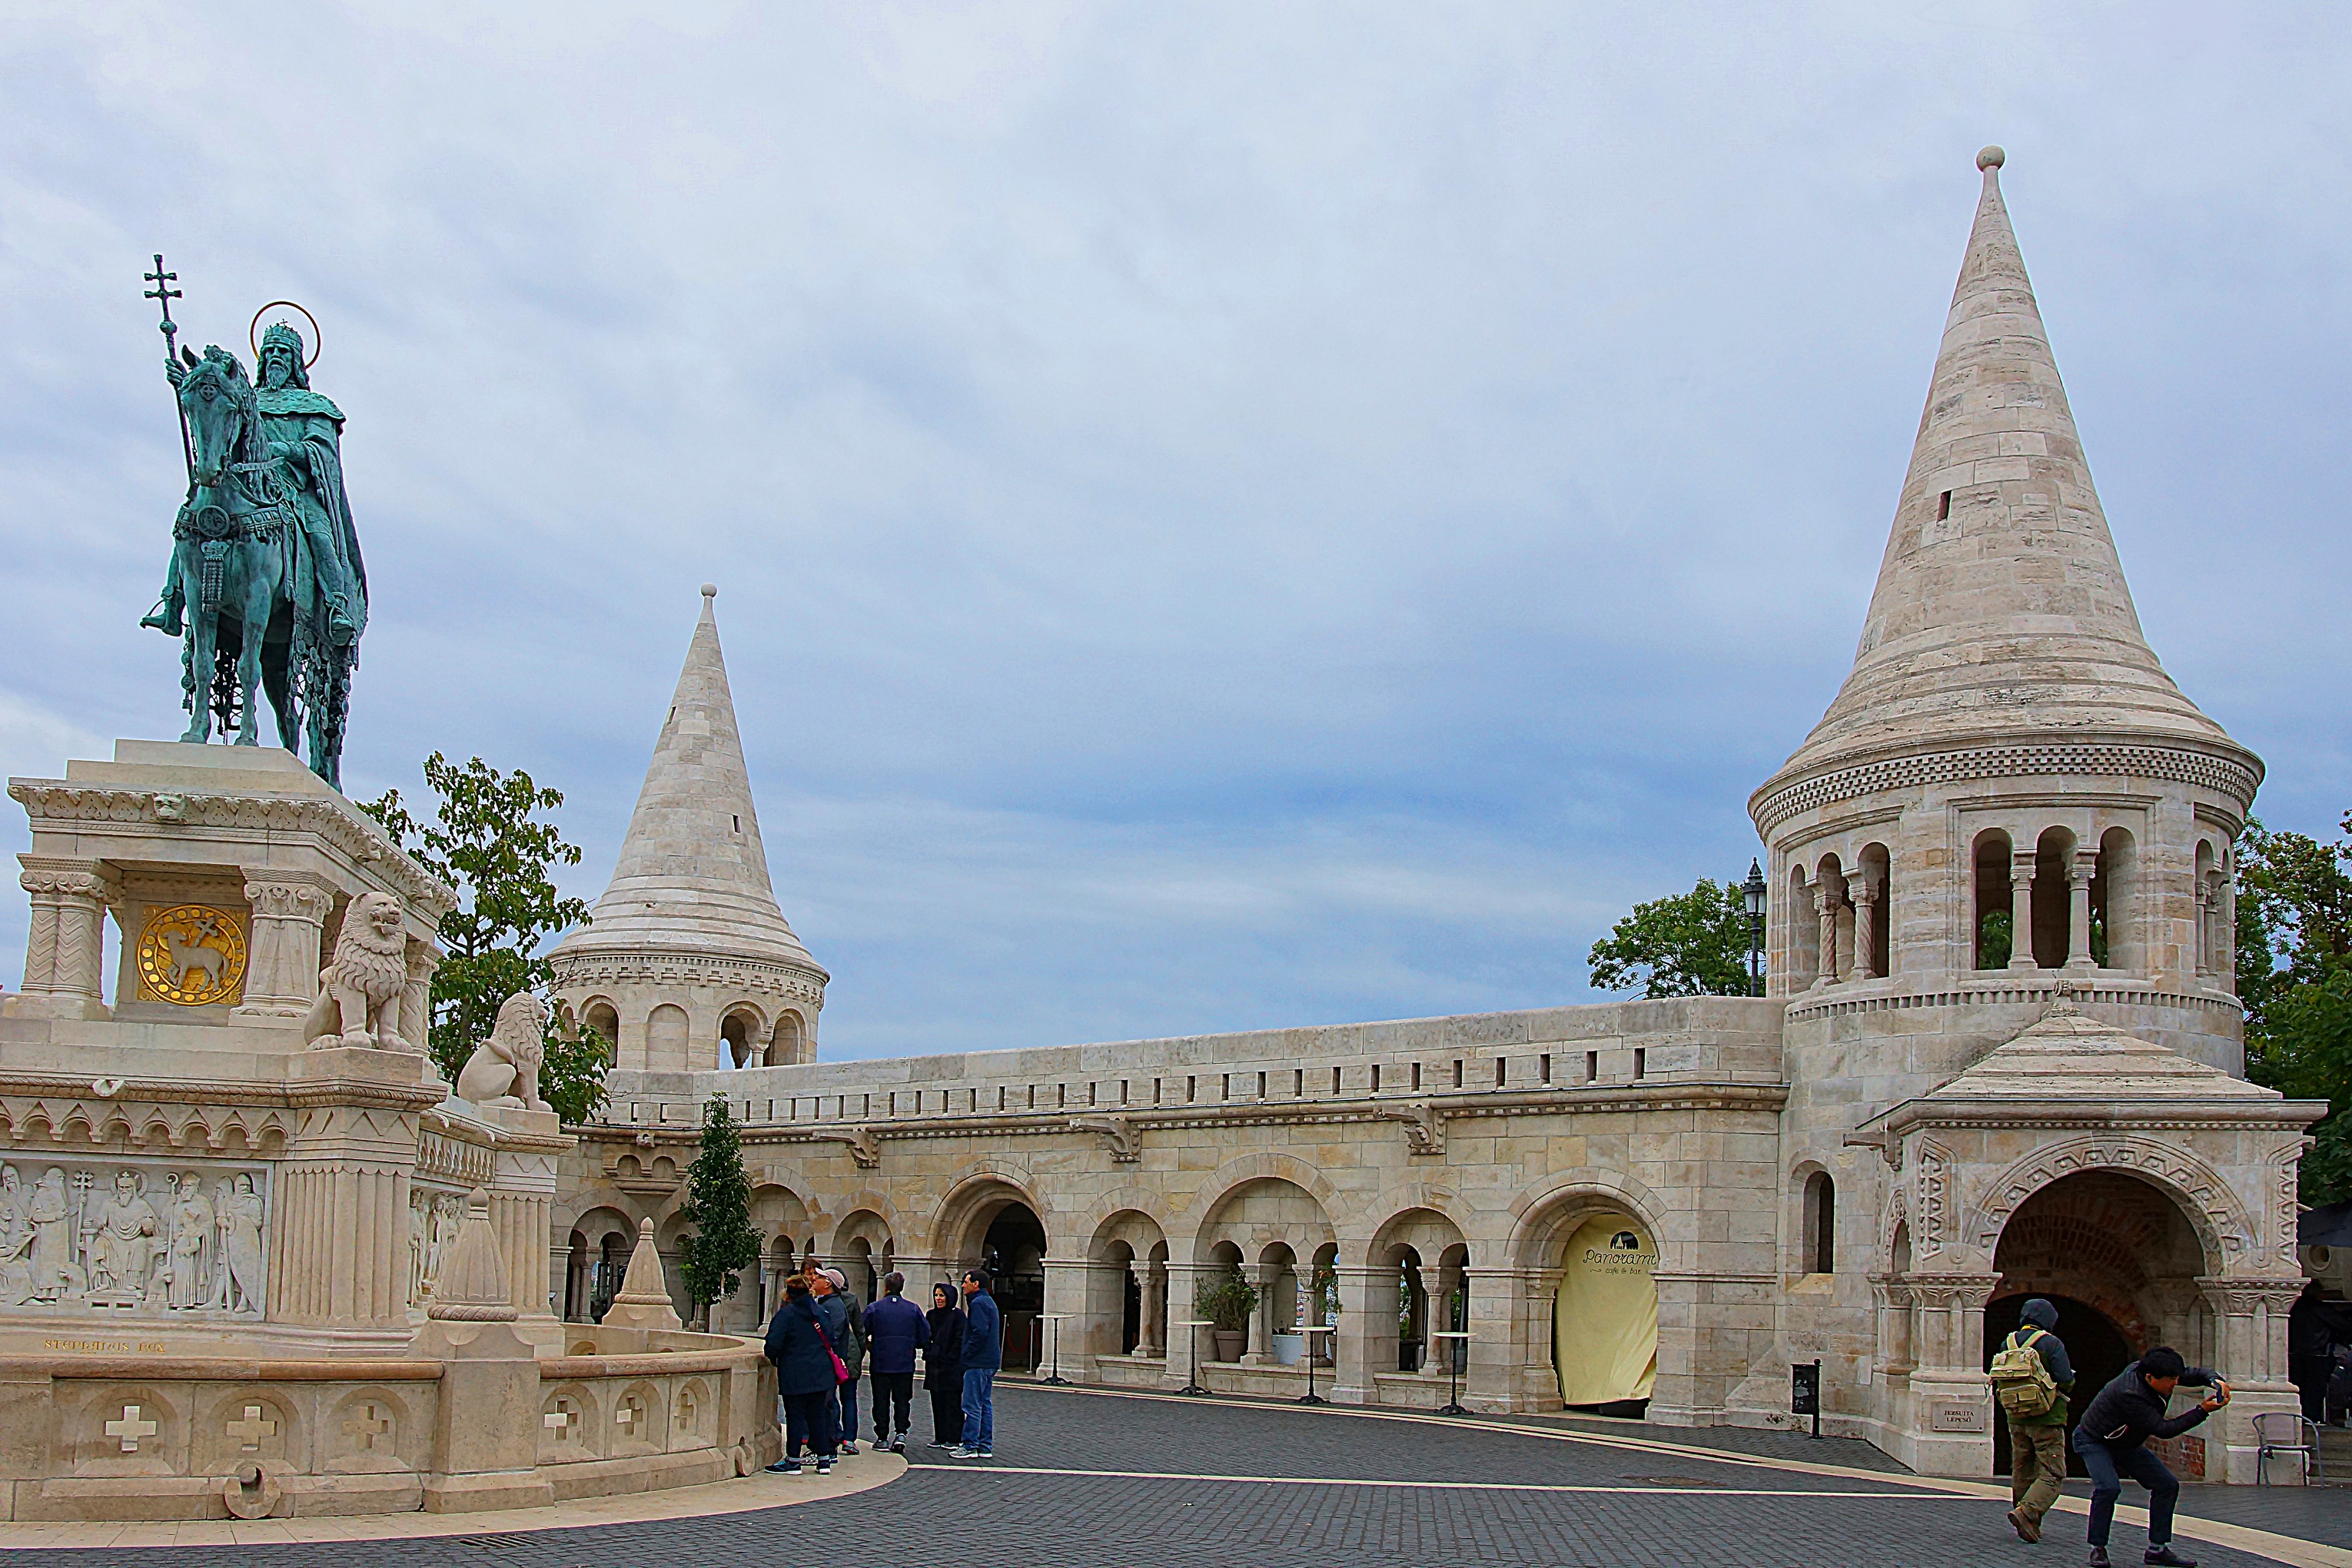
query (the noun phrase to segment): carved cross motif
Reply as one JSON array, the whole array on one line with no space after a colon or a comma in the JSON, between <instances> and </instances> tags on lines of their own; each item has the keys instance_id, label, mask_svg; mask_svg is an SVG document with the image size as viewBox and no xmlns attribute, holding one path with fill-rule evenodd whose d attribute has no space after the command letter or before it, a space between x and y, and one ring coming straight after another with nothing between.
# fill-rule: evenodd
<instances>
[{"instance_id":1,"label":"carved cross motif","mask_svg":"<svg viewBox=\"0 0 2352 1568\"><path fill-rule=\"evenodd\" d=\"M644 1419L644 1412L636 1397L633 1395L623 1401L615 1412L615 1424L622 1427L625 1434L634 1432L636 1424Z\"/></svg>"},{"instance_id":2,"label":"carved cross motif","mask_svg":"<svg viewBox=\"0 0 2352 1568\"><path fill-rule=\"evenodd\" d=\"M257 1452L262 1439L276 1435L278 1424L265 1417L263 1405L246 1405L243 1418L226 1423L224 1435L239 1440L243 1452Z\"/></svg>"},{"instance_id":3,"label":"carved cross motif","mask_svg":"<svg viewBox=\"0 0 2352 1568\"><path fill-rule=\"evenodd\" d=\"M569 1441L578 1418L576 1413L567 1405L560 1405L542 1415L542 1426L545 1430L554 1435L555 1440L561 1442Z\"/></svg>"},{"instance_id":4,"label":"carved cross motif","mask_svg":"<svg viewBox=\"0 0 2352 1568\"><path fill-rule=\"evenodd\" d=\"M124 1405L121 1418L105 1423L103 1429L105 1436L120 1438L121 1452L137 1453L141 1438L152 1436L159 1430L155 1422L143 1419L142 1405L132 1404Z\"/></svg>"},{"instance_id":5,"label":"carved cross motif","mask_svg":"<svg viewBox=\"0 0 2352 1568\"><path fill-rule=\"evenodd\" d=\"M342 1430L356 1438L360 1448L373 1450L378 1436L389 1434L393 1424L373 1401L360 1405L352 1416L342 1424Z\"/></svg>"},{"instance_id":6,"label":"carved cross motif","mask_svg":"<svg viewBox=\"0 0 2352 1568\"><path fill-rule=\"evenodd\" d=\"M698 1412L698 1406L693 1389L689 1388L679 1393L677 1402L677 1417L683 1427L691 1430L694 1426Z\"/></svg>"}]
</instances>

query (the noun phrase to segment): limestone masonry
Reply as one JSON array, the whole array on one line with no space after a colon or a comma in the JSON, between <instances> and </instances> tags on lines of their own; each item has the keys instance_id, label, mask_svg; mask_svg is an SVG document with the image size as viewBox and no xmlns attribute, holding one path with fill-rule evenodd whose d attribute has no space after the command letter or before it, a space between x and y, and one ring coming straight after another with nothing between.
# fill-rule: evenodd
<instances>
[{"instance_id":1,"label":"limestone masonry","mask_svg":"<svg viewBox=\"0 0 2352 1568\"><path fill-rule=\"evenodd\" d=\"M1338 1401L1434 1407L1458 1370L1466 1405L1496 1412L1559 1408L1564 1396L1688 1424L1788 1422L1791 1364L1820 1360L1829 1429L1863 1435L1923 1471L1987 1475L1997 1439L1981 1368L2028 1292L2062 1298L2087 1380L2159 1339L2229 1372L2240 1398L2177 1456L2211 1479L2251 1479L2252 1415L2288 1408L2286 1310L2305 1280L2294 1241L2295 1163L2319 1107L2247 1084L2231 950L2232 851L2263 770L2175 686L2143 637L1998 184L1999 150L1987 149L1979 203L1854 668L1815 731L1750 802L1769 872L1769 994L863 1062L813 1059L824 978L774 908L708 598L614 879L591 924L556 950L559 1007L613 1045L612 1104L561 1164L551 1298L569 1319L603 1311L645 1221L670 1252L702 1100L725 1093L741 1118L768 1259L713 1325L751 1332L792 1266L811 1256L846 1267L861 1296L887 1266L906 1270L916 1293L974 1261L998 1268L1012 1343L1088 1382L1287 1394L1317 1385ZM1262 1295L1241 1332L1187 1328L1201 1283L1239 1269Z\"/></svg>"}]
</instances>

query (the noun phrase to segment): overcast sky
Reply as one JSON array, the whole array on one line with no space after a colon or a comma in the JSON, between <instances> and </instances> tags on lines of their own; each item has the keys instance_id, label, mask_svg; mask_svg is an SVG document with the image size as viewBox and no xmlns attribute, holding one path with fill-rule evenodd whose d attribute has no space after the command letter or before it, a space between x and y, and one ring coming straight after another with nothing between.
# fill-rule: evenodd
<instances>
[{"instance_id":1,"label":"overcast sky","mask_svg":"<svg viewBox=\"0 0 2352 1568\"><path fill-rule=\"evenodd\" d=\"M243 347L253 309L284 296L316 312L373 595L345 770L351 794L415 788L427 751L481 756L562 789L585 897L606 879L707 580L711 579L776 887L792 923L831 973L823 1054L865 1056L1517 1007L1587 999L1585 951L1632 900L1744 872L1757 847L1744 802L1818 719L1852 658L1977 195L1976 149L2006 144L2005 188L2145 626L2180 685L2270 765L2258 812L2273 826L2329 834L2351 800L2346 628L2352 12L2337 5L1518 5L675 6L658 22L590 6L0 5L0 769L28 775L180 728L175 646L135 625L159 587L182 477L142 268L159 247L180 274L191 341ZM0 900L0 970L17 984L26 913Z\"/></svg>"}]
</instances>

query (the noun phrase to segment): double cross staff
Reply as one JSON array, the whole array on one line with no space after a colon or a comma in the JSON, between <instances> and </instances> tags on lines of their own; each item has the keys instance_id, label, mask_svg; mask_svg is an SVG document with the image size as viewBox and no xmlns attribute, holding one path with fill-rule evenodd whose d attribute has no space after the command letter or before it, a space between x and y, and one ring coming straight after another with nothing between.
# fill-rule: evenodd
<instances>
[{"instance_id":1,"label":"double cross staff","mask_svg":"<svg viewBox=\"0 0 2352 1568\"><path fill-rule=\"evenodd\" d=\"M142 275L142 280L155 283L155 289L142 292L142 298L158 300L163 316L159 329L165 335L167 346L166 367L173 363L177 352L176 338L177 325L171 317L170 303L173 299L184 297L184 291L169 287L176 279L176 273L165 270L162 253L156 253L153 258L156 271ZM193 488L193 455L184 409L174 395L174 405L179 423L184 468L190 483Z\"/></svg>"}]
</instances>

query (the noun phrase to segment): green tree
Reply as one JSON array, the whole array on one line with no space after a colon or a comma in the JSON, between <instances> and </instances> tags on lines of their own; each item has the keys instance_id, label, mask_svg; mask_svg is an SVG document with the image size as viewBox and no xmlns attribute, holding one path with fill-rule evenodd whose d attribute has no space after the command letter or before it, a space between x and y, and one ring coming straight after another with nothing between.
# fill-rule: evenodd
<instances>
[{"instance_id":1,"label":"green tree","mask_svg":"<svg viewBox=\"0 0 2352 1568\"><path fill-rule=\"evenodd\" d=\"M2327 1100L2335 1110L2311 1130L2315 1144L2300 1167L2300 1197L2314 1205L2352 1196L2352 842L2324 844L2305 835L2270 831L2250 820L2238 845L2237 973L2240 997L2246 1009L2247 1072L2250 1079L2293 1097ZM2352 834L2352 813L2342 825Z\"/></svg>"},{"instance_id":2,"label":"green tree","mask_svg":"<svg viewBox=\"0 0 2352 1568\"><path fill-rule=\"evenodd\" d=\"M457 891L460 902L441 922L438 933L447 956L435 974L431 992L430 1055L452 1084L474 1048L488 1037L504 999L523 989L547 993L552 970L540 950L547 938L589 918L585 901L562 896L549 874L551 866L578 864L583 853L537 814L560 808L563 796L519 770L508 775L475 757L461 766L436 751L423 763L424 777L436 802L429 819L412 815L395 788L360 807L376 818L404 850ZM603 1041L574 1030L551 1008L541 1082L542 1095L566 1122L584 1122L604 1100Z\"/></svg>"},{"instance_id":3,"label":"green tree","mask_svg":"<svg viewBox=\"0 0 2352 1568\"><path fill-rule=\"evenodd\" d=\"M1589 958L1591 984L1601 989L1625 990L1640 987L1645 997L1746 994L1749 989L1747 963L1750 942L1743 889L1737 881L1724 887L1702 878L1690 892L1635 905L1630 914L1617 921L1610 935L1593 943Z\"/></svg>"},{"instance_id":4,"label":"green tree","mask_svg":"<svg viewBox=\"0 0 2352 1568\"><path fill-rule=\"evenodd\" d=\"M750 1221L751 1187L741 1161L740 1131L725 1095L713 1095L706 1106L698 1152L688 1171L687 1198L677 1212L694 1229L682 1243L684 1279L701 1321L707 1324L709 1305L739 1289L739 1272L758 1263L761 1241Z\"/></svg>"}]
</instances>

